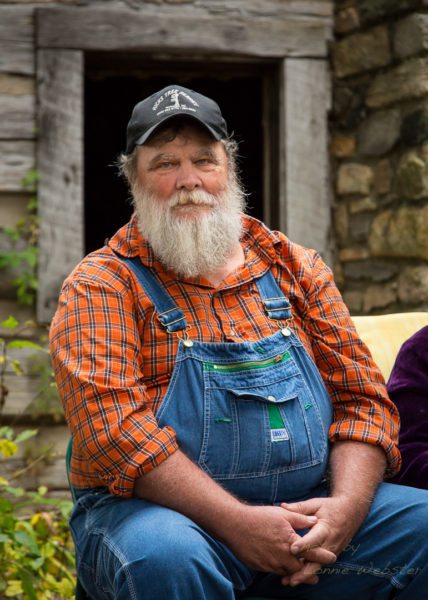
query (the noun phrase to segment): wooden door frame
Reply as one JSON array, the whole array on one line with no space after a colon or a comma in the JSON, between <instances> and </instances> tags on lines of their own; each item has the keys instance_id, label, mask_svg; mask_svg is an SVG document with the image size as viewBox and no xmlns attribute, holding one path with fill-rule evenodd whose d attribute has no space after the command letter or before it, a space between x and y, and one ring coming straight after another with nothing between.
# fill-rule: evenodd
<instances>
[{"instance_id":1,"label":"wooden door frame","mask_svg":"<svg viewBox=\"0 0 428 600\"><path fill-rule=\"evenodd\" d=\"M173 57L199 56L205 60L277 60L280 73L278 138L279 156L273 157L266 151L264 165L267 170L276 160L279 174L277 208L269 202L264 203L267 224L277 226L295 241L315 248L329 259L330 199L328 180L327 115L330 94L327 60L327 42L331 35L332 16L292 14L283 16L227 18L223 16L192 17L185 15L171 19L164 15L142 14L130 9L78 7L47 7L36 9L37 79L38 121L37 166L40 173L39 194L40 235L39 248L39 288L37 314L40 322L49 322L55 309L59 290L63 280L84 255L83 114L84 104L84 57L86 51L154 52ZM269 100L270 90L264 89L265 103ZM268 179L265 197L273 184Z\"/></svg>"}]
</instances>

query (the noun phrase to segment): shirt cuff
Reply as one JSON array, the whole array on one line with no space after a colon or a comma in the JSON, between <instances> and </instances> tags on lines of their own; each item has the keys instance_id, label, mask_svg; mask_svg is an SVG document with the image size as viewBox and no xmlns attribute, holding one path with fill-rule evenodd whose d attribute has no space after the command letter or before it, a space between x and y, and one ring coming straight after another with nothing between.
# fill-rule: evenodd
<instances>
[{"instance_id":1,"label":"shirt cuff","mask_svg":"<svg viewBox=\"0 0 428 600\"><path fill-rule=\"evenodd\" d=\"M330 428L328 437L330 442L333 443L336 441L354 441L371 444L381 447L385 452L387 461L387 465L385 473L385 477L391 477L397 473L401 467L401 454L395 442L382 430L371 424L369 433L367 430L367 423L355 421L351 422L347 422L333 423Z\"/></svg>"},{"instance_id":2,"label":"shirt cuff","mask_svg":"<svg viewBox=\"0 0 428 600\"><path fill-rule=\"evenodd\" d=\"M144 451L139 450L137 446L135 455L131 457L124 469L113 478L111 480L108 487L110 494L126 498L133 497L133 492L136 479L148 473L158 466L179 448L174 429L167 427L160 429L158 433L144 444Z\"/></svg>"}]
</instances>

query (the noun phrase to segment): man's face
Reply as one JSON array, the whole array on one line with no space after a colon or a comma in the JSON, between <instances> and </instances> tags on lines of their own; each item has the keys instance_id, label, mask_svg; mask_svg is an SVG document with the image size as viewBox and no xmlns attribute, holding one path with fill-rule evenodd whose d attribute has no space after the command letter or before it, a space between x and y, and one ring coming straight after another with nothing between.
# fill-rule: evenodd
<instances>
[{"instance_id":1,"label":"man's face","mask_svg":"<svg viewBox=\"0 0 428 600\"><path fill-rule=\"evenodd\" d=\"M168 202L178 193L178 203L172 208L177 217L190 218L200 216L204 212L210 211L209 204L202 202L198 204L191 199L192 193L187 196L188 192L205 192L217 197L228 188L228 160L223 144L215 140L207 133L198 127L190 124L182 128L173 140L167 141L168 135L158 137L138 148L137 173L139 187L149 193L160 203Z\"/></svg>"},{"instance_id":2,"label":"man's face","mask_svg":"<svg viewBox=\"0 0 428 600\"><path fill-rule=\"evenodd\" d=\"M244 194L237 180L236 174L230 170L226 152L222 143L216 141L198 127L190 124L182 128L175 138L170 130L160 134L150 142L139 147L137 158L137 177L132 186L133 199L140 231L151 246L156 257L169 269L181 276L192 277L207 276L225 265L239 244L242 227L241 216L244 206Z\"/></svg>"}]
</instances>

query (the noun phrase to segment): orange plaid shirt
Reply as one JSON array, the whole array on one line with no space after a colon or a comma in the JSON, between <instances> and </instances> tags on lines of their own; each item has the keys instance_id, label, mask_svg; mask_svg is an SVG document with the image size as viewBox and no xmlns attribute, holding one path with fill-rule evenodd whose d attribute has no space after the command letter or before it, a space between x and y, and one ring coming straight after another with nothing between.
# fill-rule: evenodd
<instances>
[{"instance_id":1,"label":"orange plaid shirt","mask_svg":"<svg viewBox=\"0 0 428 600\"><path fill-rule=\"evenodd\" d=\"M111 493L127 497L132 496L135 479L152 470L178 448L174 429L157 425L156 415L169 383L178 343L177 335L167 333L158 321L152 304L130 270L117 256L139 256L145 265L150 266L178 306L183 310L190 328L189 337L204 342L254 341L274 333L279 326L266 315L254 280L270 269L291 304L294 317L291 326L317 364L333 403L334 420L329 432L329 440L354 440L380 445L387 453L389 474L396 472L400 464L400 455L396 446L399 422L397 410L388 398L381 373L372 360L368 350L358 336L329 269L316 252L290 242L283 234L271 231L258 221L246 216L244 233L241 241L245 254L245 264L215 288L205 279L178 279L157 261L147 243L141 238L134 218L117 232L107 246L85 257L64 283L50 333L52 358L67 420L73 436L72 483L78 488L107 486Z\"/></svg>"}]
</instances>

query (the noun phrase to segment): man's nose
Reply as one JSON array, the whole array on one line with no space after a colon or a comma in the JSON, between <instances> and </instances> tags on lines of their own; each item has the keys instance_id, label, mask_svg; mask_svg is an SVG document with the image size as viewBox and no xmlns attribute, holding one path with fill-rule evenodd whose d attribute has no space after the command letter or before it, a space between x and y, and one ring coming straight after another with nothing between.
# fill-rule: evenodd
<instances>
[{"instance_id":1,"label":"man's nose","mask_svg":"<svg viewBox=\"0 0 428 600\"><path fill-rule=\"evenodd\" d=\"M184 189L190 191L201 187L202 182L195 166L190 164L184 164L180 166L178 171L176 183L176 188L180 190Z\"/></svg>"}]
</instances>

